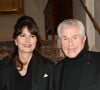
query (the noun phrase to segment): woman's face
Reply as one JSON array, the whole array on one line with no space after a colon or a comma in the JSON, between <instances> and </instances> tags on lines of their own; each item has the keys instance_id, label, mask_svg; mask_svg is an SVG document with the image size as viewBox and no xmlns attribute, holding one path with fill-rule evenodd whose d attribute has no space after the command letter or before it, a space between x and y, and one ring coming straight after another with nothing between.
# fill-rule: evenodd
<instances>
[{"instance_id":1,"label":"woman's face","mask_svg":"<svg viewBox=\"0 0 100 90\"><path fill-rule=\"evenodd\" d=\"M32 53L34 50L36 46L37 40L36 36L31 34L28 30L28 28L26 27L24 28L23 29L23 30L21 34L17 36L16 40L15 38L15 43L17 47L18 45L18 52L21 53Z\"/></svg>"}]
</instances>

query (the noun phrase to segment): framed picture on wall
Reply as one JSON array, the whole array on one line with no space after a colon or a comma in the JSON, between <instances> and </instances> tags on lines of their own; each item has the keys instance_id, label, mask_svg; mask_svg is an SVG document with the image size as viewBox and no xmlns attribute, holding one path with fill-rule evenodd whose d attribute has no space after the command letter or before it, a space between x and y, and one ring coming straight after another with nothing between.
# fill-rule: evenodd
<instances>
[{"instance_id":1,"label":"framed picture on wall","mask_svg":"<svg viewBox=\"0 0 100 90\"><path fill-rule=\"evenodd\" d=\"M0 15L10 15L13 14L11 15L16 14L24 14L24 0L0 0Z\"/></svg>"}]
</instances>

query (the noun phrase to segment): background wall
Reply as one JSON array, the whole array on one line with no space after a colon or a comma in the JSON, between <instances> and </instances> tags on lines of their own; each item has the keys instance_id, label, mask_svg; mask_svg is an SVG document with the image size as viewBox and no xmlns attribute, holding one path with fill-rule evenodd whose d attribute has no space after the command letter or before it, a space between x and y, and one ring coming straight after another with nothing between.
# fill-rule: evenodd
<instances>
[{"instance_id":1,"label":"background wall","mask_svg":"<svg viewBox=\"0 0 100 90\"><path fill-rule=\"evenodd\" d=\"M73 0L73 8L74 6L73 10L73 14L74 18L77 18L83 21L83 22L86 26L86 15L85 11L82 6L80 2L80 0ZM100 27L100 8L99 10L100 4L100 0L94 0L94 17L98 23ZM92 51L97 50L95 51L100 51L100 34L95 30L94 34L95 32L95 44L92 50ZM86 0L84 0L84 1L85 1ZM88 36L88 33L87 34Z\"/></svg>"},{"instance_id":2,"label":"background wall","mask_svg":"<svg viewBox=\"0 0 100 90\"><path fill-rule=\"evenodd\" d=\"M86 19L86 17L84 9L79 1L80 0L73 0L73 17L78 19L82 20L85 25Z\"/></svg>"},{"instance_id":3,"label":"background wall","mask_svg":"<svg viewBox=\"0 0 100 90\"><path fill-rule=\"evenodd\" d=\"M100 28L100 0L93 0L96 1L94 3L95 13L94 11L95 18L97 22L99 25ZM96 38L95 39L97 50L98 51L100 51L100 33L99 35L97 31L96 34Z\"/></svg>"},{"instance_id":4,"label":"background wall","mask_svg":"<svg viewBox=\"0 0 100 90\"><path fill-rule=\"evenodd\" d=\"M33 17L38 25L40 32L42 38L45 39L45 27L44 18L44 14L43 12L46 4L48 0L24 0L25 15L28 15ZM11 40L12 38L13 29L14 25L16 22L16 21L20 16L21 15L14 16L10 15L8 16L0 16L0 41L4 41ZM84 23L85 25L86 21L86 15L84 10L79 1L80 0L73 0L73 17L76 18L81 19ZM100 0L94 0L94 12L95 10L94 14L96 15L94 15L96 20L100 26L100 7L99 3L100 5ZM97 51L100 51L100 34L97 33L99 32L95 32L95 44Z\"/></svg>"},{"instance_id":5,"label":"background wall","mask_svg":"<svg viewBox=\"0 0 100 90\"><path fill-rule=\"evenodd\" d=\"M24 0L24 6L25 10L24 8L25 15L28 15L33 17L38 25L42 38L44 39L45 37L44 32L45 34L44 30L45 32L44 28L45 24L44 26L44 13L43 13L45 6L47 2L47 0ZM14 16L16 15L7 15L9 16L5 15L7 16L0 16L0 41L5 41L13 39L12 38L13 28L16 22L16 20L21 16L19 15Z\"/></svg>"}]
</instances>

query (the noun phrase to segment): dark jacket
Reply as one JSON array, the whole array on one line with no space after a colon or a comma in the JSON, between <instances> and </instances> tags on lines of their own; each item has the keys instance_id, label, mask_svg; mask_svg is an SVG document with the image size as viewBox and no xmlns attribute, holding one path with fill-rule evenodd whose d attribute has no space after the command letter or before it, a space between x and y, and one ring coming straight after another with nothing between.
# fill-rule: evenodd
<instances>
[{"instance_id":1,"label":"dark jacket","mask_svg":"<svg viewBox=\"0 0 100 90\"><path fill-rule=\"evenodd\" d=\"M100 53L98 52L88 52L84 50L75 58L71 59L67 57L66 57L58 63L55 67L54 85L55 90L100 90L100 64L99 66L100 62Z\"/></svg>"},{"instance_id":2,"label":"dark jacket","mask_svg":"<svg viewBox=\"0 0 100 90\"><path fill-rule=\"evenodd\" d=\"M52 77L53 67L53 63L42 57L41 56L41 60L38 60L37 56L36 58L35 56L32 62L33 64L32 68L33 66L32 73L32 90L53 90L52 87ZM15 69L6 62L8 60L4 60L0 62L0 90L14 90L15 74ZM48 75L46 76L43 75Z\"/></svg>"}]
</instances>

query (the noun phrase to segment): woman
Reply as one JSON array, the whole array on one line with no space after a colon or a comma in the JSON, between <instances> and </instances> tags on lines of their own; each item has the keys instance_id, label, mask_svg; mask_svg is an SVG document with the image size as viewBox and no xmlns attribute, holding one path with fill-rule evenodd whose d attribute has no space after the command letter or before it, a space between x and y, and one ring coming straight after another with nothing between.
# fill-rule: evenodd
<instances>
[{"instance_id":1,"label":"woman","mask_svg":"<svg viewBox=\"0 0 100 90\"><path fill-rule=\"evenodd\" d=\"M36 24L32 17L27 16L23 16L19 18L15 26L14 30L13 37L15 44L15 48L13 53L9 60L3 60L0 64L0 80L0 90L53 90L52 85L52 77L53 67L53 63L51 62L47 59L43 57L39 54L40 42L40 37L38 33L38 29Z\"/></svg>"}]
</instances>

